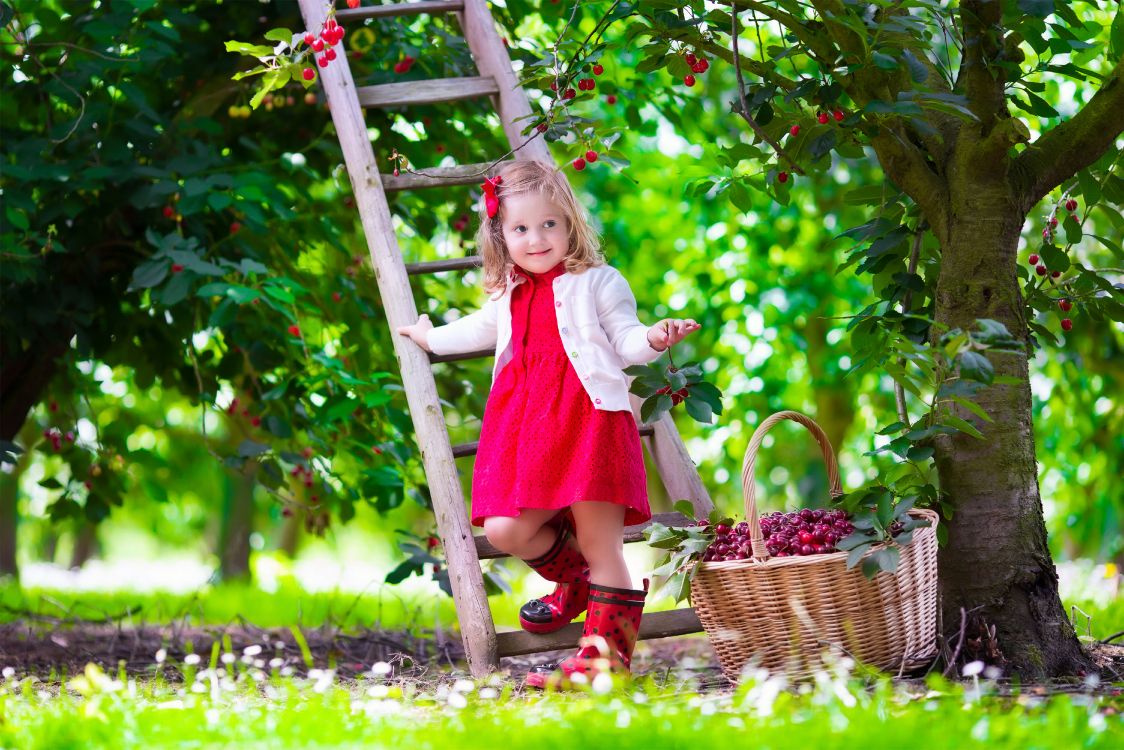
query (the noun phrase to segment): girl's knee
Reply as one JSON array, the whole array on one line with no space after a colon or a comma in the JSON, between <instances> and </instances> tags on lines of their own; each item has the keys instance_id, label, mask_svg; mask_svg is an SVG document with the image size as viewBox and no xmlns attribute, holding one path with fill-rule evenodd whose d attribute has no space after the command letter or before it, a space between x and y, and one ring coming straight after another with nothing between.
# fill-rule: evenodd
<instances>
[{"instance_id":1,"label":"girl's knee","mask_svg":"<svg viewBox=\"0 0 1124 750\"><path fill-rule=\"evenodd\" d=\"M484 518L484 529L485 535L490 543L499 550L511 554L516 553L527 542L527 535L522 523L516 518L496 516Z\"/></svg>"}]
</instances>

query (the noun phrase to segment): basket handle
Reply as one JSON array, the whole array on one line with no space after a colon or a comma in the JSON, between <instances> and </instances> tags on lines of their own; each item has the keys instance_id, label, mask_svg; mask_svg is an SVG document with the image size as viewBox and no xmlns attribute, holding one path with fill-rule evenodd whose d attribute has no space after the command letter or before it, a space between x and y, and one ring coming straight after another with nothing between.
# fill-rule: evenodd
<instances>
[{"instance_id":1,"label":"basket handle","mask_svg":"<svg viewBox=\"0 0 1124 750\"><path fill-rule=\"evenodd\" d=\"M753 433L744 457L742 475L743 494L746 512L751 534L751 542L753 557L757 559L768 559L768 555L761 530L756 500L754 473L758 451L766 433L777 423L786 420L795 421L808 429L819 444L827 469L832 499L843 496L836 458L828 437L815 421L801 413L793 411L782 411L769 416Z\"/></svg>"}]
</instances>

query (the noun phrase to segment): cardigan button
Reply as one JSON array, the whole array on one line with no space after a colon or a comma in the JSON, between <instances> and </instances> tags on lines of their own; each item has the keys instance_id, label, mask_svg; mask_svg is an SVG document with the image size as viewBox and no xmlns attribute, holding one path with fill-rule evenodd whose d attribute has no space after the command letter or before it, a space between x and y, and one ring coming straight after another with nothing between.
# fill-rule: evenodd
<instances>
[{"instance_id":1,"label":"cardigan button","mask_svg":"<svg viewBox=\"0 0 1124 750\"><path fill-rule=\"evenodd\" d=\"M563 327L561 330L562 335L563 334L567 334L568 333L568 329L567 327Z\"/></svg>"},{"instance_id":2,"label":"cardigan button","mask_svg":"<svg viewBox=\"0 0 1124 750\"><path fill-rule=\"evenodd\" d=\"M556 301L556 307L561 307L562 305L561 301Z\"/></svg>"},{"instance_id":3,"label":"cardigan button","mask_svg":"<svg viewBox=\"0 0 1124 750\"><path fill-rule=\"evenodd\" d=\"M578 352L576 351L572 351L571 354L572 357L577 358L578 356Z\"/></svg>"},{"instance_id":4,"label":"cardigan button","mask_svg":"<svg viewBox=\"0 0 1124 750\"><path fill-rule=\"evenodd\" d=\"M595 398L595 404L601 404L601 399L597 398L596 400Z\"/></svg>"}]
</instances>

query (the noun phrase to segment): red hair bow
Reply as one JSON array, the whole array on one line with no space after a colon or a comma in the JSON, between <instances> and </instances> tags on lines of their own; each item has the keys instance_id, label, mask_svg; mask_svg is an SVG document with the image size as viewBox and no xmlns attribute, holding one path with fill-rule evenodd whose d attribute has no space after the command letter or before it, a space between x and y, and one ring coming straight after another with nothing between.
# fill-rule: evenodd
<instances>
[{"instance_id":1,"label":"red hair bow","mask_svg":"<svg viewBox=\"0 0 1124 750\"><path fill-rule=\"evenodd\" d=\"M502 183L502 176L496 176L494 179L490 178L486 178L482 186L485 194L485 201L487 214L490 218L495 216L499 207L499 200L496 194L496 187Z\"/></svg>"}]
</instances>

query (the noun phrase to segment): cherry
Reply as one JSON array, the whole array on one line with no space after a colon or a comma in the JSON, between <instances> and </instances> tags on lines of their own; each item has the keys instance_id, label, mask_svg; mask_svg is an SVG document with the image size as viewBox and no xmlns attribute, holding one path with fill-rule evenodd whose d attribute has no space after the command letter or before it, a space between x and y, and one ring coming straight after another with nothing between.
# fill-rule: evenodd
<instances>
[{"instance_id":1,"label":"cherry","mask_svg":"<svg viewBox=\"0 0 1124 750\"><path fill-rule=\"evenodd\" d=\"M438 546L439 542L438 538L434 536L430 536L427 541L428 548L432 549Z\"/></svg>"},{"instance_id":2,"label":"cherry","mask_svg":"<svg viewBox=\"0 0 1124 750\"><path fill-rule=\"evenodd\" d=\"M310 45L315 52L320 52L324 50L325 44L324 39L316 38Z\"/></svg>"},{"instance_id":3,"label":"cherry","mask_svg":"<svg viewBox=\"0 0 1124 750\"><path fill-rule=\"evenodd\" d=\"M598 154L592 150L588 150L585 155L585 161L592 163L598 161Z\"/></svg>"},{"instance_id":4,"label":"cherry","mask_svg":"<svg viewBox=\"0 0 1124 750\"><path fill-rule=\"evenodd\" d=\"M545 132L547 131L548 127L547 123L543 122L538 125L537 128L539 132Z\"/></svg>"},{"instance_id":5,"label":"cherry","mask_svg":"<svg viewBox=\"0 0 1124 750\"><path fill-rule=\"evenodd\" d=\"M184 265L177 263L173 263L170 270L174 273L181 273L184 269Z\"/></svg>"},{"instance_id":6,"label":"cherry","mask_svg":"<svg viewBox=\"0 0 1124 750\"><path fill-rule=\"evenodd\" d=\"M592 66L592 72L594 75L599 76L603 73L604 69L601 64L596 64Z\"/></svg>"},{"instance_id":7,"label":"cherry","mask_svg":"<svg viewBox=\"0 0 1124 750\"><path fill-rule=\"evenodd\" d=\"M339 303L342 299L342 295L337 291L332 292L332 298L334 302Z\"/></svg>"},{"instance_id":8,"label":"cherry","mask_svg":"<svg viewBox=\"0 0 1124 750\"><path fill-rule=\"evenodd\" d=\"M1072 306L1072 302L1067 299L1061 299L1058 304L1062 311L1067 312L1071 310Z\"/></svg>"},{"instance_id":9,"label":"cherry","mask_svg":"<svg viewBox=\"0 0 1124 750\"><path fill-rule=\"evenodd\" d=\"M381 455L383 452L383 450L377 446L372 446L372 452L373 452L377 455Z\"/></svg>"},{"instance_id":10,"label":"cherry","mask_svg":"<svg viewBox=\"0 0 1124 750\"><path fill-rule=\"evenodd\" d=\"M694 87L696 80L693 75L686 75L683 79L683 83L688 87Z\"/></svg>"},{"instance_id":11,"label":"cherry","mask_svg":"<svg viewBox=\"0 0 1124 750\"><path fill-rule=\"evenodd\" d=\"M175 211L173 207L169 205L163 208L163 214L165 218L172 219L175 215Z\"/></svg>"},{"instance_id":12,"label":"cherry","mask_svg":"<svg viewBox=\"0 0 1124 750\"><path fill-rule=\"evenodd\" d=\"M594 90L596 86L594 79L582 79L579 83L579 88L582 90Z\"/></svg>"},{"instance_id":13,"label":"cherry","mask_svg":"<svg viewBox=\"0 0 1124 750\"><path fill-rule=\"evenodd\" d=\"M288 507L284 507L282 511L282 515L287 518L292 517L293 513L292 509Z\"/></svg>"},{"instance_id":14,"label":"cherry","mask_svg":"<svg viewBox=\"0 0 1124 750\"><path fill-rule=\"evenodd\" d=\"M616 104L617 100L616 95L609 94L606 98L606 102L610 105Z\"/></svg>"},{"instance_id":15,"label":"cherry","mask_svg":"<svg viewBox=\"0 0 1124 750\"><path fill-rule=\"evenodd\" d=\"M574 88L567 88L563 94L563 98L568 99L572 99L576 97L576 92Z\"/></svg>"},{"instance_id":16,"label":"cherry","mask_svg":"<svg viewBox=\"0 0 1124 750\"><path fill-rule=\"evenodd\" d=\"M1051 277L1056 279L1060 277L1061 273L1059 270L1055 270L1051 272Z\"/></svg>"},{"instance_id":17,"label":"cherry","mask_svg":"<svg viewBox=\"0 0 1124 750\"><path fill-rule=\"evenodd\" d=\"M303 79L307 81L311 81L315 79L316 75L315 70L310 67L303 68L302 75ZM308 104L315 104L316 102L315 95L310 92L305 95L305 102ZM310 102L309 100L311 96L312 100Z\"/></svg>"},{"instance_id":18,"label":"cherry","mask_svg":"<svg viewBox=\"0 0 1124 750\"><path fill-rule=\"evenodd\" d=\"M1077 201L1073 199L1068 199L1065 203L1065 207L1067 211L1074 211L1077 207Z\"/></svg>"},{"instance_id":19,"label":"cherry","mask_svg":"<svg viewBox=\"0 0 1124 750\"><path fill-rule=\"evenodd\" d=\"M817 113L817 119L820 124L826 124L829 120L829 116L823 112Z\"/></svg>"},{"instance_id":20,"label":"cherry","mask_svg":"<svg viewBox=\"0 0 1124 750\"><path fill-rule=\"evenodd\" d=\"M705 59L699 59L695 64L691 66L692 72L700 74L705 73L709 67L709 62Z\"/></svg>"},{"instance_id":21,"label":"cherry","mask_svg":"<svg viewBox=\"0 0 1124 750\"><path fill-rule=\"evenodd\" d=\"M841 121L845 118L844 112L840 109L835 109L832 114L836 121Z\"/></svg>"},{"instance_id":22,"label":"cherry","mask_svg":"<svg viewBox=\"0 0 1124 750\"><path fill-rule=\"evenodd\" d=\"M304 35L304 40L307 45L312 45L316 41L317 37L311 32L306 31Z\"/></svg>"},{"instance_id":23,"label":"cherry","mask_svg":"<svg viewBox=\"0 0 1124 750\"><path fill-rule=\"evenodd\" d=\"M716 534L723 535L729 533L730 527L724 524L718 524L715 528Z\"/></svg>"},{"instance_id":24,"label":"cherry","mask_svg":"<svg viewBox=\"0 0 1124 750\"><path fill-rule=\"evenodd\" d=\"M325 54L325 58L329 61L336 59L337 55L336 50L329 48Z\"/></svg>"},{"instance_id":25,"label":"cherry","mask_svg":"<svg viewBox=\"0 0 1124 750\"><path fill-rule=\"evenodd\" d=\"M558 90L558 84L557 80L553 80L550 84L550 88L553 92Z\"/></svg>"},{"instance_id":26,"label":"cherry","mask_svg":"<svg viewBox=\"0 0 1124 750\"><path fill-rule=\"evenodd\" d=\"M301 331L298 325L294 324L289 326L287 330L290 335L295 336L300 336Z\"/></svg>"},{"instance_id":27,"label":"cherry","mask_svg":"<svg viewBox=\"0 0 1124 750\"><path fill-rule=\"evenodd\" d=\"M1041 276L1045 276L1047 272L1047 269L1045 265L1039 264L1035 269L1037 274Z\"/></svg>"},{"instance_id":28,"label":"cherry","mask_svg":"<svg viewBox=\"0 0 1124 750\"><path fill-rule=\"evenodd\" d=\"M239 222L235 221L230 224L229 230L230 234L235 234L241 230L242 226Z\"/></svg>"},{"instance_id":29,"label":"cherry","mask_svg":"<svg viewBox=\"0 0 1124 750\"><path fill-rule=\"evenodd\" d=\"M697 62L697 58L695 54L689 52L685 54L685 60L688 65L693 65Z\"/></svg>"},{"instance_id":30,"label":"cherry","mask_svg":"<svg viewBox=\"0 0 1124 750\"><path fill-rule=\"evenodd\" d=\"M573 166L575 170L579 171L584 170L586 164L585 160L581 158L578 158L573 161Z\"/></svg>"},{"instance_id":31,"label":"cherry","mask_svg":"<svg viewBox=\"0 0 1124 750\"><path fill-rule=\"evenodd\" d=\"M1040 257L1036 254L1031 254L1028 259L1029 263L1033 266L1038 264Z\"/></svg>"},{"instance_id":32,"label":"cherry","mask_svg":"<svg viewBox=\"0 0 1124 750\"><path fill-rule=\"evenodd\" d=\"M1068 318L1064 318L1061 322L1061 326L1063 330L1068 332L1073 328L1073 324L1072 320Z\"/></svg>"},{"instance_id":33,"label":"cherry","mask_svg":"<svg viewBox=\"0 0 1124 750\"><path fill-rule=\"evenodd\" d=\"M800 125L793 125L790 129L790 135L797 136L800 131Z\"/></svg>"},{"instance_id":34,"label":"cherry","mask_svg":"<svg viewBox=\"0 0 1124 750\"><path fill-rule=\"evenodd\" d=\"M260 416L254 416L251 420L252 425L255 427L259 427L262 421Z\"/></svg>"},{"instance_id":35,"label":"cherry","mask_svg":"<svg viewBox=\"0 0 1124 750\"><path fill-rule=\"evenodd\" d=\"M779 182L783 183L787 182L789 176L787 172L783 171L777 174L777 178Z\"/></svg>"},{"instance_id":36,"label":"cherry","mask_svg":"<svg viewBox=\"0 0 1124 750\"><path fill-rule=\"evenodd\" d=\"M347 0L347 4L350 9L356 9L360 4L362 0Z\"/></svg>"},{"instance_id":37,"label":"cherry","mask_svg":"<svg viewBox=\"0 0 1124 750\"><path fill-rule=\"evenodd\" d=\"M1051 227L1056 227L1058 223L1058 218L1057 220L1056 216L1050 218L1050 222L1049 222Z\"/></svg>"},{"instance_id":38,"label":"cherry","mask_svg":"<svg viewBox=\"0 0 1124 750\"><path fill-rule=\"evenodd\" d=\"M321 67L326 67L330 62L327 55L317 58L318 65Z\"/></svg>"}]
</instances>

